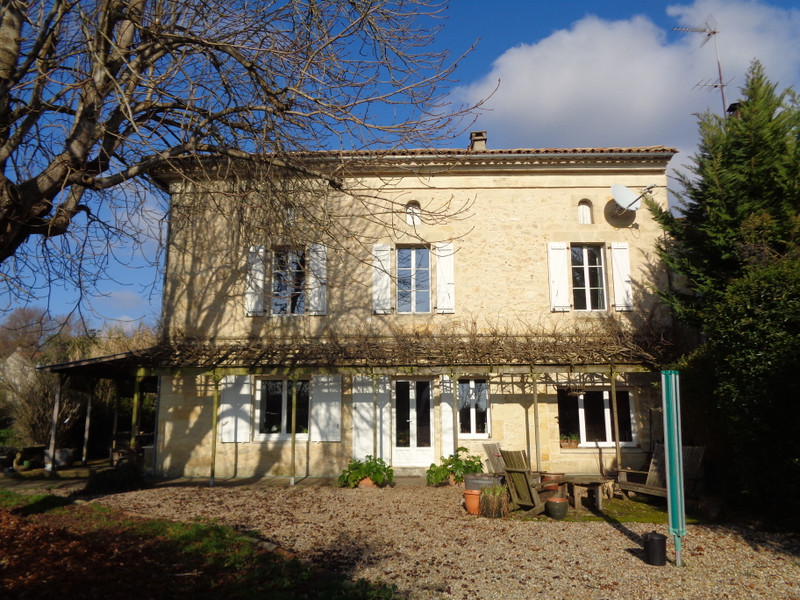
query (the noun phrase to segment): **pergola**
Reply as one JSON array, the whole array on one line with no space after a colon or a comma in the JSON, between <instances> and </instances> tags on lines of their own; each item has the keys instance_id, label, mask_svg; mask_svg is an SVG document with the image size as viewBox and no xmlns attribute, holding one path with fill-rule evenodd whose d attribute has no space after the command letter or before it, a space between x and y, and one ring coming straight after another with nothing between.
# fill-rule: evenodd
<instances>
[{"instance_id":1,"label":"pergola","mask_svg":"<svg viewBox=\"0 0 800 600\"><path fill-rule=\"evenodd\" d=\"M610 382L617 465L622 464L616 396L616 378L622 374L654 372L659 361L639 345L624 331L606 332L601 335L574 334L474 334L470 335L421 332L379 336L365 334L314 338L202 341L175 343L164 342L152 347L106 356L43 366L39 369L60 374L62 383L67 376L80 375L92 378L134 379L131 447L138 429L142 387L147 378L161 376L208 377L214 384L210 483L214 482L221 379L229 375L256 375L295 378L315 374L369 375L375 380L382 376L450 376L453 382L461 376L520 376L531 380L534 431L539 431L538 382L543 381L566 385L581 382L586 376L601 376ZM60 399L60 386L56 393L50 455L55 451L55 417ZM454 450L457 446L457 401L453 394ZM541 448L538 432L535 441L536 468L541 469ZM295 429L292 425L292 478L294 482ZM373 411L377 410L377 396L373 393Z\"/></svg>"}]
</instances>

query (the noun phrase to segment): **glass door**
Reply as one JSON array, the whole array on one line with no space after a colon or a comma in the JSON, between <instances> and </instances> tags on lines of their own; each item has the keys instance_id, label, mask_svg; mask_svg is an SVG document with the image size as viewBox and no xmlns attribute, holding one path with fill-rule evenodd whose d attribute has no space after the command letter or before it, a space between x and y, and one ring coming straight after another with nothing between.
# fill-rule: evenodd
<instances>
[{"instance_id":1,"label":"glass door","mask_svg":"<svg viewBox=\"0 0 800 600\"><path fill-rule=\"evenodd\" d=\"M430 380L397 380L394 387L395 396L394 401L393 466L429 466L433 460L433 407Z\"/></svg>"}]
</instances>

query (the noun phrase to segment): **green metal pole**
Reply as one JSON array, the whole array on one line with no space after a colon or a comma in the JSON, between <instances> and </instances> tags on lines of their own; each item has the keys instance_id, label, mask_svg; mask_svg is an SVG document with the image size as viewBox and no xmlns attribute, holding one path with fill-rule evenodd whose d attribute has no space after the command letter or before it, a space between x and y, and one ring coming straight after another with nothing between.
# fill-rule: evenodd
<instances>
[{"instance_id":1,"label":"green metal pole","mask_svg":"<svg viewBox=\"0 0 800 600\"><path fill-rule=\"evenodd\" d=\"M665 445L664 443L669 523L669 532L674 538L677 566L682 566L681 545L681 539L686 533L681 431L680 410L679 377L678 371L662 371L662 385Z\"/></svg>"}]
</instances>

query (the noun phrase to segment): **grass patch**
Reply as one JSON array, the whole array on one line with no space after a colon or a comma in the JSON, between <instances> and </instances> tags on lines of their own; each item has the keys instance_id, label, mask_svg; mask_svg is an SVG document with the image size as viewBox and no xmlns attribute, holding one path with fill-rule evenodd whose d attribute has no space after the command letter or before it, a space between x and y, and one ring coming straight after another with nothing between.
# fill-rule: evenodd
<instances>
[{"instance_id":1,"label":"grass patch","mask_svg":"<svg viewBox=\"0 0 800 600\"><path fill-rule=\"evenodd\" d=\"M73 503L68 499L50 495L25 495L0 489L0 524L7 523L8 531L0 530L0 555L5 541L14 548L13 559L18 561L7 570L9 580L0 570L0 589L8 585L13 597L38 597L56 584L65 598L79 592L85 597L121 598L134 588L141 597L175 600L202 597L249 599L389 600L397 597L396 588L382 584L349 580L346 576L319 569L295 559L269 551L257 540L211 520L198 520L184 523L158 519L140 519L91 503ZM49 559L41 550L44 541L47 551L57 554L58 560Z\"/></svg>"},{"instance_id":2,"label":"grass patch","mask_svg":"<svg viewBox=\"0 0 800 600\"><path fill-rule=\"evenodd\" d=\"M639 495L627 500L622 498L604 499L602 514L590 509L579 511L570 508L564 521L573 522L592 522L612 520L622 523L636 523L667 524L669 519L666 500L661 498ZM532 517L515 517L524 520L538 520L545 521L550 519L545 513ZM697 524L703 522L694 515L686 514L686 524Z\"/></svg>"}]
</instances>

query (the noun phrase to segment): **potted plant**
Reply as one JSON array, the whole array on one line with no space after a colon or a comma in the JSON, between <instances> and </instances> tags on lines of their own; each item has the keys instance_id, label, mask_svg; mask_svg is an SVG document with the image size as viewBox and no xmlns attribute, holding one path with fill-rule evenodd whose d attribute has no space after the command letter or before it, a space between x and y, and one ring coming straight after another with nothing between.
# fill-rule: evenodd
<instances>
[{"instance_id":1,"label":"potted plant","mask_svg":"<svg viewBox=\"0 0 800 600\"><path fill-rule=\"evenodd\" d=\"M480 515L491 518L504 518L509 513L509 500L507 486L498 484L482 488L480 491L479 505Z\"/></svg>"},{"instance_id":2,"label":"potted plant","mask_svg":"<svg viewBox=\"0 0 800 600\"><path fill-rule=\"evenodd\" d=\"M442 456L440 465L432 463L426 473L426 480L428 485L434 486L446 481L456 484L462 484L464 480L464 475L472 473L482 473L482 465L481 458L476 455L468 455L468 449L464 447L459 447L455 453L446 458Z\"/></svg>"},{"instance_id":3,"label":"potted plant","mask_svg":"<svg viewBox=\"0 0 800 600\"><path fill-rule=\"evenodd\" d=\"M561 448L577 448L579 444L579 435L576 433L571 433L569 434L561 434L560 439L560 444Z\"/></svg>"},{"instance_id":4,"label":"potted plant","mask_svg":"<svg viewBox=\"0 0 800 600\"><path fill-rule=\"evenodd\" d=\"M338 478L338 485L352 488L357 487L381 487L385 485L393 485L394 481L394 473L392 468L388 466L386 462L379 458L375 458L371 455L367 455L363 460L352 459Z\"/></svg>"}]
</instances>

